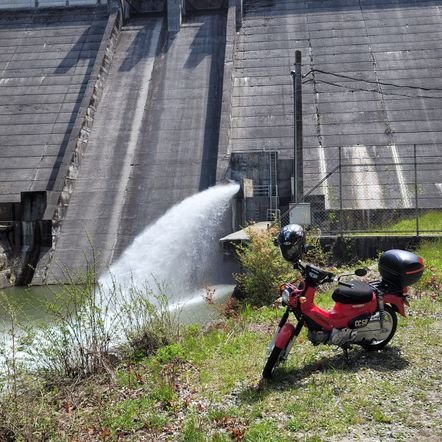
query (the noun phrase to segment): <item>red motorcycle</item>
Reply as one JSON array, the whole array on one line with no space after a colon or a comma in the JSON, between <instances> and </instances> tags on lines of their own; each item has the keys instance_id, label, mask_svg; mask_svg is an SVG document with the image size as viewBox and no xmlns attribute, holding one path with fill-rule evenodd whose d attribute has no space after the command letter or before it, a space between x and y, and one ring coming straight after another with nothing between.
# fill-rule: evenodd
<instances>
[{"instance_id":1,"label":"red motorcycle","mask_svg":"<svg viewBox=\"0 0 442 442\"><path fill-rule=\"evenodd\" d=\"M280 248L283 257L302 273L303 279L297 285L293 282L284 284L281 288L282 304L287 308L280 321L272 341L268 348L267 360L262 374L263 378L270 378L275 368L287 358L295 339L305 325L308 330L308 339L315 345L323 344L340 346L346 354L352 344L357 344L368 350L377 350L383 348L394 336L397 325L397 313L405 317L405 305L409 305L407 301L408 287L419 280L424 270L423 259L410 252L402 250L390 250L383 253L379 261L380 279L367 283L360 280L340 281L342 276L336 279L335 275L309 264L304 265L299 261L306 249L304 242L304 231L300 225L291 224L282 228L275 242ZM336 303L331 310L327 311L314 304L315 296L318 285L338 281L338 286L331 296ZM291 311L297 320L296 327L287 322ZM367 272L364 268L355 271L355 276L365 276Z\"/></svg>"}]
</instances>

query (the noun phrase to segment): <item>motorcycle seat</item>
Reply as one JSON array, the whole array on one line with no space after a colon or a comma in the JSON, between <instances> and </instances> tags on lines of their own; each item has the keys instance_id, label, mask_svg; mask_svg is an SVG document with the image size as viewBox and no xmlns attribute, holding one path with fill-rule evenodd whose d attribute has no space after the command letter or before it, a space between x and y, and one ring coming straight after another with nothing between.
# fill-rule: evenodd
<instances>
[{"instance_id":1,"label":"motorcycle seat","mask_svg":"<svg viewBox=\"0 0 442 442\"><path fill-rule=\"evenodd\" d=\"M368 284L362 281L356 280L352 280L347 283L352 286L350 287L340 285L333 293L332 297L334 301L344 304L362 304L367 303L371 301L373 297L373 288Z\"/></svg>"}]
</instances>

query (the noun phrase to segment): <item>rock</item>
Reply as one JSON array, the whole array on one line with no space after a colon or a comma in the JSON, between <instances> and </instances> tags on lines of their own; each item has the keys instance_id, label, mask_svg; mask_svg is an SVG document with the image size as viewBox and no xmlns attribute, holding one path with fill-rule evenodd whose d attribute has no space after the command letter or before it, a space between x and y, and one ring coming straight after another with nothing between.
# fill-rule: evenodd
<instances>
[{"instance_id":1,"label":"rock","mask_svg":"<svg viewBox=\"0 0 442 442\"><path fill-rule=\"evenodd\" d=\"M15 278L10 269L8 269L0 272L0 289L8 288L13 286L15 282Z\"/></svg>"}]
</instances>

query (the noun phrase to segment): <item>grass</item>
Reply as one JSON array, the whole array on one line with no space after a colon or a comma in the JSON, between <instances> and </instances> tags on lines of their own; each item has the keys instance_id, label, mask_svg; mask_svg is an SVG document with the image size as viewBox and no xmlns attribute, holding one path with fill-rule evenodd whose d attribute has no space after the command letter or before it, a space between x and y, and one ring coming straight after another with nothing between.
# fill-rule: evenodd
<instances>
[{"instance_id":1,"label":"grass","mask_svg":"<svg viewBox=\"0 0 442 442\"><path fill-rule=\"evenodd\" d=\"M399 318L398 331L392 342L383 352L367 352L357 347L350 352L350 360L346 362L341 350L326 346L312 346L303 330L286 363L275 372L274 380L263 384L261 377L266 347L282 312L278 307L244 308L238 315L207 327L192 325L182 332L179 341L163 346L154 354L123 360L114 371L56 385L48 385L32 379L18 389L16 410L13 414L0 400L0 434L5 435L13 429L18 440L150 441L163 440L168 441L314 441L357 440L441 440L442 436L442 416L439 405L442 400L442 387L440 331L442 324L442 298L434 286L442 283L441 241L422 245L419 251L430 268L437 269L432 273L430 269L413 294L407 318ZM329 294L320 295L320 305L326 308L330 306Z\"/></svg>"},{"instance_id":2,"label":"grass","mask_svg":"<svg viewBox=\"0 0 442 442\"><path fill-rule=\"evenodd\" d=\"M430 211L418 216L419 224L419 230L423 232L427 231L432 232L442 232L442 212L438 211ZM416 231L416 218L414 217L409 219L403 219L393 225L388 227L388 231L395 232L412 231Z\"/></svg>"},{"instance_id":3,"label":"grass","mask_svg":"<svg viewBox=\"0 0 442 442\"><path fill-rule=\"evenodd\" d=\"M442 285L441 283L442 279L442 239L436 239L436 240L424 242L420 247L418 251L424 258L426 269L424 272L423 276L418 285L419 289L421 290L430 297L441 297Z\"/></svg>"},{"instance_id":4,"label":"grass","mask_svg":"<svg viewBox=\"0 0 442 442\"><path fill-rule=\"evenodd\" d=\"M425 232L442 233L442 211L429 211L425 213L418 216L419 226L419 232ZM417 231L416 217L409 218L404 218L397 222L393 224L380 229L381 233L383 231L395 234L409 233L413 233Z\"/></svg>"},{"instance_id":5,"label":"grass","mask_svg":"<svg viewBox=\"0 0 442 442\"><path fill-rule=\"evenodd\" d=\"M371 230L351 233L352 236L374 236L390 234L391 235L402 235L407 236L415 234L417 230L416 217L415 216L408 218L403 218L399 221L388 225L380 226ZM418 219L419 221L419 232L424 234L428 232L434 235L442 235L442 211L429 211L419 215Z\"/></svg>"}]
</instances>

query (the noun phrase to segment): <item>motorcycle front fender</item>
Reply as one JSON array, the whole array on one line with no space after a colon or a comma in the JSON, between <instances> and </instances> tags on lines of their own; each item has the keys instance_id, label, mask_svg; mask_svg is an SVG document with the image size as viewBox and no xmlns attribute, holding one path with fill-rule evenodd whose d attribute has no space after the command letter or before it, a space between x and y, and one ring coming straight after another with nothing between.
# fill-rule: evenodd
<instances>
[{"instance_id":1,"label":"motorcycle front fender","mask_svg":"<svg viewBox=\"0 0 442 442\"><path fill-rule=\"evenodd\" d=\"M394 295L386 295L384 298L384 303L392 305L392 306L398 313L404 317L406 317L405 306L406 305L408 305L408 302L404 299Z\"/></svg>"},{"instance_id":2,"label":"motorcycle front fender","mask_svg":"<svg viewBox=\"0 0 442 442\"><path fill-rule=\"evenodd\" d=\"M286 323L281 329L276 337L275 346L276 347L282 350L287 346L290 341L295 335L295 328L292 324L288 323Z\"/></svg>"}]
</instances>

